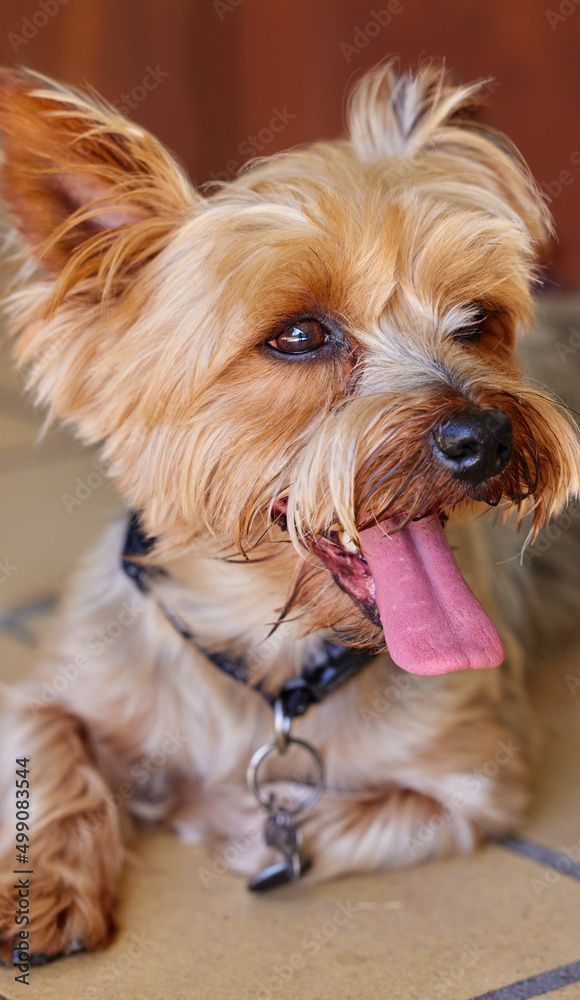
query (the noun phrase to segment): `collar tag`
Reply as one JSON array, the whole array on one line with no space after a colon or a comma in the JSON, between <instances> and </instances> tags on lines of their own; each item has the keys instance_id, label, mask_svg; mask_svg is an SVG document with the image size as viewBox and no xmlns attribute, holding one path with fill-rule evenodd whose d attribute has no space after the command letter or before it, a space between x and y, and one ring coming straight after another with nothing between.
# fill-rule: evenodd
<instances>
[{"instance_id":1,"label":"collar tag","mask_svg":"<svg viewBox=\"0 0 580 1000\"><path fill-rule=\"evenodd\" d=\"M264 840L268 846L276 849L282 854L283 860L259 872L249 881L248 888L252 891L261 891L296 880L312 865L304 850L302 830L295 820L296 816L312 808L324 791L325 783L324 765L321 756L311 743L291 736L291 718L285 713L283 701L279 698L275 703L274 740L263 745L253 755L247 768L247 782L249 790L268 813L264 829ZM315 777L312 789L305 799L289 807L288 802L277 801L273 792L266 793L261 786L259 768L261 762L273 752L284 755L290 745L298 746L308 753L315 767Z\"/></svg>"}]
</instances>

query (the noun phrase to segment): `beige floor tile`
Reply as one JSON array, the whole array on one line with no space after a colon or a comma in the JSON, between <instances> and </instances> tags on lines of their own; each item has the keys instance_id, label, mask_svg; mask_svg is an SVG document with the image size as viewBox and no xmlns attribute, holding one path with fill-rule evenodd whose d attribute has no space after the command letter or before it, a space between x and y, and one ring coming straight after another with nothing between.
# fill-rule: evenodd
<instances>
[{"instance_id":1,"label":"beige floor tile","mask_svg":"<svg viewBox=\"0 0 580 1000\"><path fill-rule=\"evenodd\" d=\"M70 431L55 424L41 434L44 421L44 410L34 406L31 394L25 392L23 378L18 374L14 375L6 358L6 345L2 348L1 335L0 331L0 475L16 467L20 468L30 464L41 463L68 456L78 457L85 449L75 441Z\"/></svg>"},{"instance_id":2,"label":"beige floor tile","mask_svg":"<svg viewBox=\"0 0 580 1000\"><path fill-rule=\"evenodd\" d=\"M53 428L39 441L42 416L22 394L20 377L0 382L0 584L0 608L40 599L57 591L83 549L91 544L100 527L122 508L110 485L102 479L96 454L75 442L67 431ZM0 369L7 356L0 350ZM66 507L63 493L72 498Z\"/></svg>"},{"instance_id":3,"label":"beige floor tile","mask_svg":"<svg viewBox=\"0 0 580 1000\"><path fill-rule=\"evenodd\" d=\"M580 1000L580 984L572 984L568 986L560 988L557 992L553 993L547 995L547 1000Z\"/></svg>"},{"instance_id":4,"label":"beige floor tile","mask_svg":"<svg viewBox=\"0 0 580 1000\"><path fill-rule=\"evenodd\" d=\"M0 490L3 476L26 469L40 469L52 463L65 460L83 459L90 456L93 461L96 457L93 452L72 439L66 432L56 427L50 428L40 437L40 423L27 423L26 419L18 422L27 425L26 442L17 446L12 447L8 446L4 449L0 448ZM23 426L21 432L22 437L26 434ZM11 426L15 423L11 415L10 420Z\"/></svg>"},{"instance_id":5,"label":"beige floor tile","mask_svg":"<svg viewBox=\"0 0 580 1000\"><path fill-rule=\"evenodd\" d=\"M109 483L101 477L94 465L96 458L87 451L82 459L62 459L43 464L39 463L0 476L0 489L2 496L2 518L0 530L0 596L0 607L13 607L18 604L43 598L58 591L82 551L92 543L102 526L121 510L121 505ZM77 500L77 494L85 499L73 506L67 496Z\"/></svg>"},{"instance_id":6,"label":"beige floor tile","mask_svg":"<svg viewBox=\"0 0 580 1000\"><path fill-rule=\"evenodd\" d=\"M0 989L11 999L24 995L35 1000L80 1000L84 997L109 997L119 1000L182 1000L207 997L213 1000L294 1000L437 1000L462 1000L579 959L580 885L570 879L558 882L539 900L531 886L538 866L493 847L468 858L401 872L345 879L327 885L286 887L260 898L247 892L241 879L223 873L204 888L200 877L213 861L203 849L182 846L169 834L144 835L136 847L142 868L126 873L119 915L123 929L116 943L106 953L77 956L31 972L31 987L16 991L6 970L0 974Z\"/></svg>"},{"instance_id":7,"label":"beige floor tile","mask_svg":"<svg viewBox=\"0 0 580 1000\"><path fill-rule=\"evenodd\" d=\"M0 463L3 456L7 453L20 452L33 446L37 436L38 430L35 423L15 416L8 417L0 412Z\"/></svg>"},{"instance_id":8,"label":"beige floor tile","mask_svg":"<svg viewBox=\"0 0 580 1000\"><path fill-rule=\"evenodd\" d=\"M73 437L68 430L54 425L43 431L44 412L33 406L30 397L0 386L0 476L10 471L67 457L78 457L88 453Z\"/></svg>"}]
</instances>

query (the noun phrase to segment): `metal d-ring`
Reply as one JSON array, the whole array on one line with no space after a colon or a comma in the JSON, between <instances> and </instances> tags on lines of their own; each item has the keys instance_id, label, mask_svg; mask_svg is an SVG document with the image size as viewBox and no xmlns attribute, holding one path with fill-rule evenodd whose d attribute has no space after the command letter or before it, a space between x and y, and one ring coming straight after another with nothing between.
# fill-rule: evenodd
<instances>
[{"instance_id":1,"label":"metal d-ring","mask_svg":"<svg viewBox=\"0 0 580 1000\"><path fill-rule=\"evenodd\" d=\"M285 714L282 699L276 699L274 709L275 713L274 726L276 746L282 755L285 751L288 745L291 722L291 718Z\"/></svg>"},{"instance_id":2,"label":"metal d-ring","mask_svg":"<svg viewBox=\"0 0 580 1000\"><path fill-rule=\"evenodd\" d=\"M325 780L323 761L316 749L309 743L303 740L292 737L285 733L285 749L291 744L299 746L308 752L314 761L317 773L315 783L310 794L293 809L284 809L285 813L290 817L300 814L313 806L318 800L324 790ZM260 763L273 751L284 752L280 750L277 739L265 744L256 750L249 763L247 773L247 781L248 787L259 803L271 813L279 813L281 807L277 805L274 796L270 793L267 797L261 793L258 781L258 771Z\"/></svg>"}]
</instances>

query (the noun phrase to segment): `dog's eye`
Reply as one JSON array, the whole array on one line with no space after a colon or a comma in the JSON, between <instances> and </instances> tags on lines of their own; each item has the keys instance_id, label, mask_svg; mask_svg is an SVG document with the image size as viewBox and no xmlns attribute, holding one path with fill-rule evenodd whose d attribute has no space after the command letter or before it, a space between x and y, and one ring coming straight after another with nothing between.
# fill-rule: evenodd
<instances>
[{"instance_id":1,"label":"dog's eye","mask_svg":"<svg viewBox=\"0 0 580 1000\"><path fill-rule=\"evenodd\" d=\"M481 306L475 306L470 310L471 314L469 319L463 326L456 328L453 332L453 337L466 340L472 343L478 343L481 338L486 317L485 311Z\"/></svg>"},{"instance_id":2,"label":"dog's eye","mask_svg":"<svg viewBox=\"0 0 580 1000\"><path fill-rule=\"evenodd\" d=\"M301 354L315 351L323 345L327 338L326 332L320 323L315 320L302 320L289 326L273 340L268 341L269 345L279 351L289 354Z\"/></svg>"}]
</instances>

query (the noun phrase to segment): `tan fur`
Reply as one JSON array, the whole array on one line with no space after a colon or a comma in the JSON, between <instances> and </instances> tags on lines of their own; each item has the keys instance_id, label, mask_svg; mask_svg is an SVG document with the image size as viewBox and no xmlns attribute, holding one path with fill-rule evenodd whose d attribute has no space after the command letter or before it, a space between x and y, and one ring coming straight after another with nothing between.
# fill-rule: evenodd
<instances>
[{"instance_id":1,"label":"tan fur","mask_svg":"<svg viewBox=\"0 0 580 1000\"><path fill-rule=\"evenodd\" d=\"M382 633L335 584L311 544L338 521L356 543L363 523L401 512L409 518L504 502L532 516L532 532L580 490L578 435L561 406L519 374L513 346L530 321L534 252L551 224L527 167L505 141L462 117L478 87L455 88L436 66L399 79L388 64L362 80L351 102L350 139L293 151L261 162L207 199L198 195L160 144L109 108L33 75L9 70L0 72L0 127L5 137L4 192L22 240L21 263L8 304L17 352L38 401L86 441L99 444L123 498L158 542L152 558L170 574L144 599L118 566L125 526L114 526L72 581L41 667L26 691L7 692L2 755L4 816L9 815L13 756L25 752L33 761L36 914L30 927L33 950L51 954L106 944L129 815L172 823L185 837L223 845L263 822L243 783L247 760L272 731L271 710L258 695L225 676L168 624L159 603L177 612L204 647L246 657L254 679L273 692L327 636L366 646L385 645ZM502 669L426 678L405 675L383 651L361 675L293 725L296 734L315 743L325 757L329 789L303 825L314 879L471 850L483 836L511 829L524 808L531 747L520 651L494 602L493 565L486 553L485 522L458 528L459 554L472 585L500 628L509 656ZM434 426L468 404L505 410L514 426L514 456L503 474L475 488L460 483L435 463L427 443ZM307 314L340 326L345 346L309 359L278 357L264 346L293 319ZM312 779L304 760L283 757L264 771L277 790ZM11 875L0 874L0 937L4 958L12 946ZM469 318L474 302L487 309L480 343L462 343L452 332ZM250 873L270 855L259 837L249 837L234 866ZM12 827L1 830L2 873L11 869ZM518 749L495 769L482 770L510 737ZM124 621L114 642L102 642L109 624ZM289 533L272 525L284 510ZM270 634L292 594L291 610Z\"/></svg>"}]
</instances>

